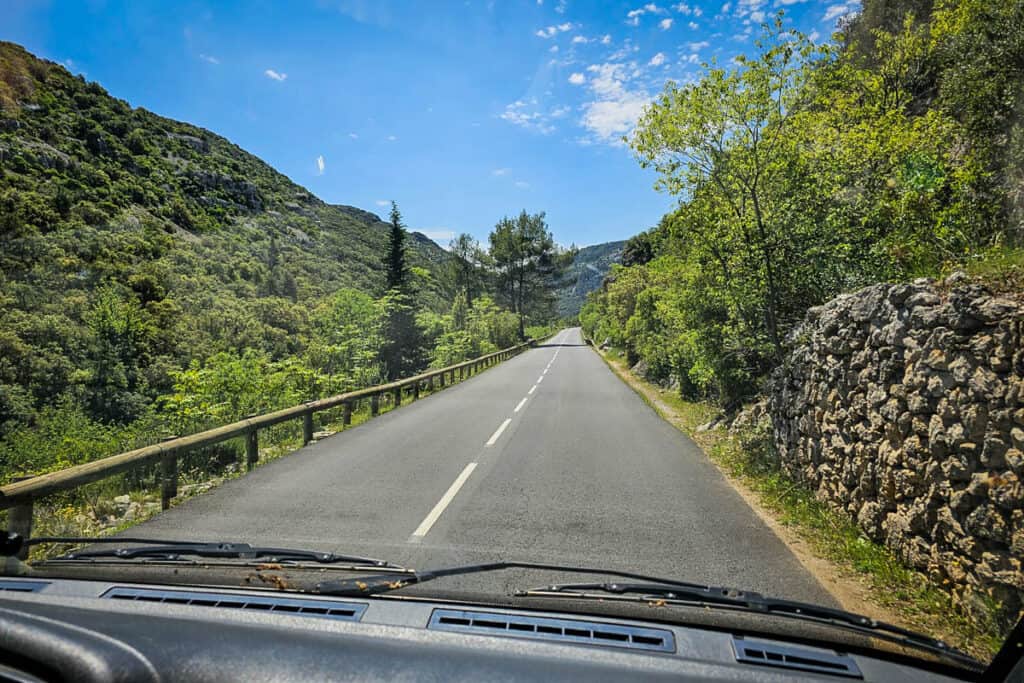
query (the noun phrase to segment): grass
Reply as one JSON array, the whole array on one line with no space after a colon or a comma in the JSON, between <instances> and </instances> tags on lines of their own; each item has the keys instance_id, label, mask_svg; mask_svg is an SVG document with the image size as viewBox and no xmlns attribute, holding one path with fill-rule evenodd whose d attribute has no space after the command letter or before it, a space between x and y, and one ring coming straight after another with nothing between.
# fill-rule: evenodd
<instances>
[{"instance_id":1,"label":"grass","mask_svg":"<svg viewBox=\"0 0 1024 683\"><path fill-rule=\"evenodd\" d=\"M841 576L858 579L875 603L898 617L901 625L930 634L937 634L951 644L984 661L990 660L1006 636L1009 626L1000 626L994 616L998 607L990 599L977 597L979 611L986 616L972 616L949 592L925 575L907 566L886 547L869 539L852 520L816 499L812 491L790 477L761 452L750 445L753 434L735 435L722 428L698 432L697 427L708 422L721 411L706 403L689 401L634 376L625 365L620 353L610 349L604 356L609 366L661 416L696 441L724 473L752 493L762 508L806 542L816 556L829 561Z\"/></svg>"},{"instance_id":2,"label":"grass","mask_svg":"<svg viewBox=\"0 0 1024 683\"><path fill-rule=\"evenodd\" d=\"M1019 293L1024 291L1024 248L1003 246L993 248L968 261L956 267L950 267L942 275L947 275L953 270L960 269L992 290L997 293Z\"/></svg>"}]
</instances>

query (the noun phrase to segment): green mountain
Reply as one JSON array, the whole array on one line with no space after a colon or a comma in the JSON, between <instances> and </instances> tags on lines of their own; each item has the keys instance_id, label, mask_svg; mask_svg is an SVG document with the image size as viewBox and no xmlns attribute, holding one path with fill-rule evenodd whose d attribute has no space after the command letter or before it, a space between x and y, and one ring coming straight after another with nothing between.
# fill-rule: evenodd
<instances>
[{"instance_id":1,"label":"green mountain","mask_svg":"<svg viewBox=\"0 0 1024 683\"><path fill-rule=\"evenodd\" d=\"M560 317L571 317L578 314L589 293L599 288L604 278L614 264L620 263L625 241L616 241L580 248L556 291L557 301L557 312Z\"/></svg>"},{"instance_id":2,"label":"green mountain","mask_svg":"<svg viewBox=\"0 0 1024 683\"><path fill-rule=\"evenodd\" d=\"M256 349L279 359L296 351L314 306L340 288L354 288L375 296L383 294L386 226L377 215L352 207L327 204L256 157L212 132L134 107L54 63L38 59L19 46L0 41L0 423L21 419L62 396L79 396L103 372L115 373L104 381L144 384L143 394L151 398L168 389L168 371L222 350ZM439 311L452 301L443 276L449 255L423 235L414 233L408 247L423 306ZM122 381L105 345L122 349L145 376Z\"/></svg>"}]
</instances>

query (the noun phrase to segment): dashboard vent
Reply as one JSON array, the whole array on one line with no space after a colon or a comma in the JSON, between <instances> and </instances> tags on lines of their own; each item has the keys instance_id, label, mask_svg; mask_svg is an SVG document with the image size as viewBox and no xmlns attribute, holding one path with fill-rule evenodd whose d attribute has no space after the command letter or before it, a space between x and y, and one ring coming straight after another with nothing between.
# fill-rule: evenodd
<instances>
[{"instance_id":1,"label":"dashboard vent","mask_svg":"<svg viewBox=\"0 0 1024 683\"><path fill-rule=\"evenodd\" d=\"M747 640L741 637L733 636L732 644L737 661L751 664L862 679L863 675L853 659L849 656L774 643Z\"/></svg>"},{"instance_id":2,"label":"dashboard vent","mask_svg":"<svg viewBox=\"0 0 1024 683\"><path fill-rule=\"evenodd\" d=\"M334 619L346 621L360 621L367 607L365 604L336 601L249 595L245 594L116 587L107 591L102 597L109 599L186 605L293 614L293 615Z\"/></svg>"},{"instance_id":3,"label":"dashboard vent","mask_svg":"<svg viewBox=\"0 0 1024 683\"><path fill-rule=\"evenodd\" d=\"M0 591L7 592L20 592L22 593L37 592L49 585L49 582L43 581L0 579Z\"/></svg>"},{"instance_id":4,"label":"dashboard vent","mask_svg":"<svg viewBox=\"0 0 1024 683\"><path fill-rule=\"evenodd\" d=\"M668 630L637 627L629 625L540 617L493 612L484 612L443 609L434 609L428 625L429 629L467 633L508 636L662 652L675 652L674 634Z\"/></svg>"}]
</instances>

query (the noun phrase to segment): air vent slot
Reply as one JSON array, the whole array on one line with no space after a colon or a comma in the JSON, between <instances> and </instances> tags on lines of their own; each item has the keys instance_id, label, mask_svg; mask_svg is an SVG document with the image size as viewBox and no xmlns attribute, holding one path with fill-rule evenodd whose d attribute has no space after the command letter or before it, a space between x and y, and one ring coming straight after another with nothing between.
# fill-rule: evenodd
<instances>
[{"instance_id":1,"label":"air vent slot","mask_svg":"<svg viewBox=\"0 0 1024 683\"><path fill-rule=\"evenodd\" d=\"M0 579L0 591L7 592L19 592L23 593L38 592L50 584L49 582L43 581L4 579Z\"/></svg>"},{"instance_id":2,"label":"air vent slot","mask_svg":"<svg viewBox=\"0 0 1024 683\"><path fill-rule=\"evenodd\" d=\"M737 661L744 663L832 675L850 678L864 678L854 660L846 655L768 642L751 640L733 636L732 645Z\"/></svg>"},{"instance_id":3,"label":"air vent slot","mask_svg":"<svg viewBox=\"0 0 1024 683\"><path fill-rule=\"evenodd\" d=\"M637 627L631 625L575 620L571 620L494 612L483 612L441 609L435 609L432 614L428 629L487 635L501 635L611 647L626 648L658 652L675 652L674 634L668 630Z\"/></svg>"},{"instance_id":4,"label":"air vent slot","mask_svg":"<svg viewBox=\"0 0 1024 683\"><path fill-rule=\"evenodd\" d=\"M115 587L107 591L102 597L109 599L187 605L293 614L293 615L334 619L348 621L359 621L366 609L366 604L335 601L248 595L244 594Z\"/></svg>"}]
</instances>

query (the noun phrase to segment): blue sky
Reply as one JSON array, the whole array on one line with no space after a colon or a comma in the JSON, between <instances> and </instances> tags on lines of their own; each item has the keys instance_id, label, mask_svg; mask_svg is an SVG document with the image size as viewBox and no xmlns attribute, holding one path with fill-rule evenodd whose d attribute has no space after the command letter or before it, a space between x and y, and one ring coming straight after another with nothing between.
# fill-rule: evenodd
<instances>
[{"instance_id":1,"label":"blue sky","mask_svg":"<svg viewBox=\"0 0 1024 683\"><path fill-rule=\"evenodd\" d=\"M859 7L857 0L699 0L689 3L587 2L568 0L421 1L357 0L265 2L6 0L0 36L102 84L114 95L162 115L200 125L232 140L329 202L354 205L383 214L388 200L397 200L409 225L446 244L452 233L467 231L483 241L498 218L522 210L547 212L549 224L559 243L585 245L628 237L656 223L675 201L653 190L654 174L641 168L620 140L665 81L697 78L701 62L715 57L722 63L749 49L758 23L782 7L793 25L821 40L829 36L838 17Z\"/></svg>"}]
</instances>

